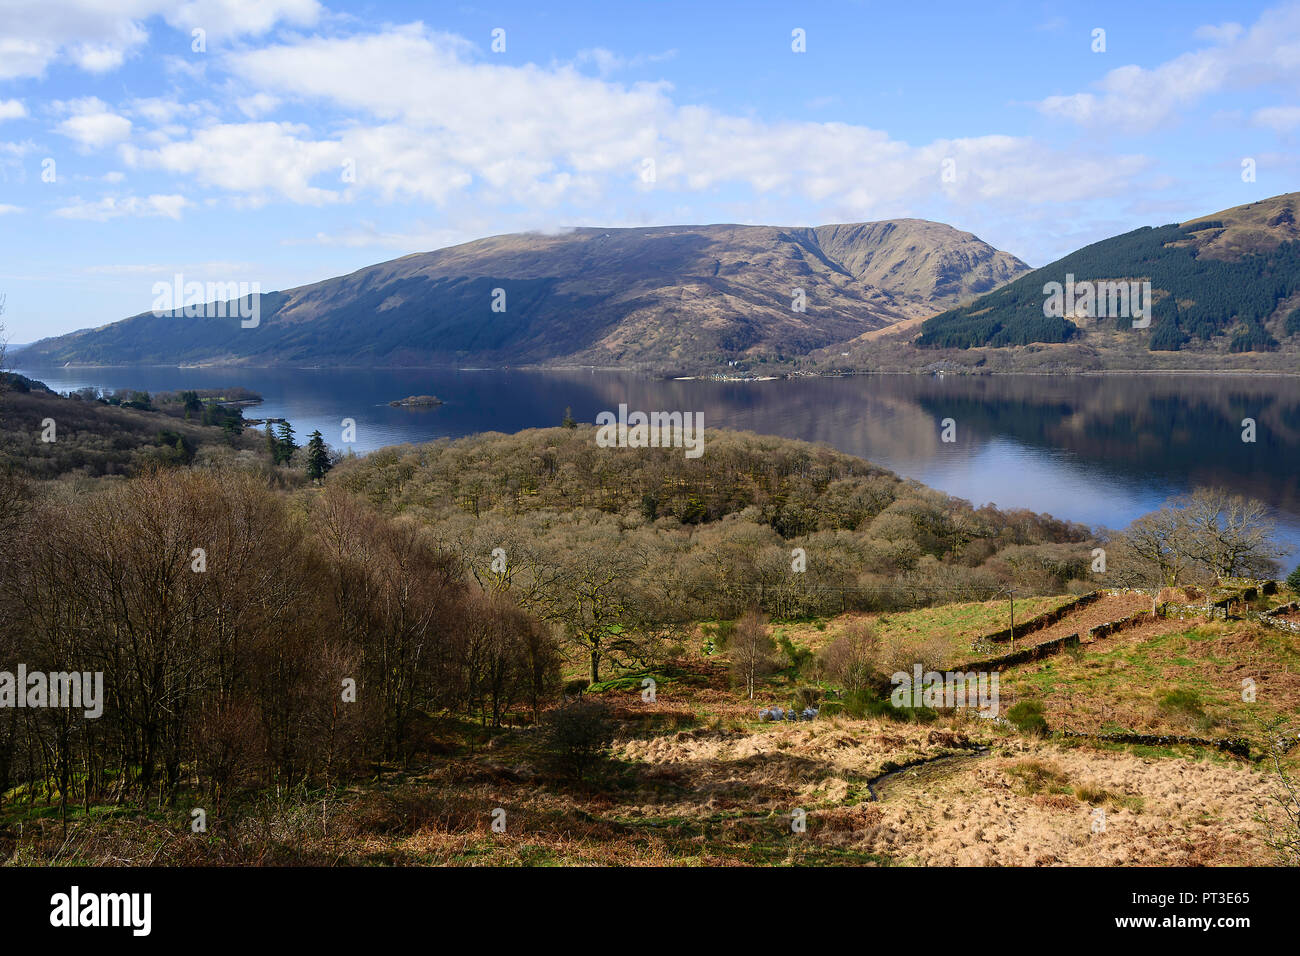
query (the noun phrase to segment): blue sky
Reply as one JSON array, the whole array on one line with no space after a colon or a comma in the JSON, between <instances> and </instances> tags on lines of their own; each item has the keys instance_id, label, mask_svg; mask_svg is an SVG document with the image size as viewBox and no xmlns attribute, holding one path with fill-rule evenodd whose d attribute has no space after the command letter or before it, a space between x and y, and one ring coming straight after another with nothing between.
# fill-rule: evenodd
<instances>
[{"instance_id":1,"label":"blue sky","mask_svg":"<svg viewBox=\"0 0 1300 956\"><path fill-rule=\"evenodd\" d=\"M1064 3L700 2L345 3L297 0L0 0L0 292L6 294L8 339L21 343L149 310L158 281L259 282L265 291L307 283L390 258L497 233L576 226L732 222L807 225L911 216L946 221L1038 265L1096 239L1141 225L1178 221L1300 187L1300 4L1241 2ZM805 31L806 52L791 49L795 29ZM1242 160L1254 161L1255 181L1243 181ZM492 51L495 29L504 30L505 51ZM1105 51L1093 51L1095 29L1104 29Z\"/></svg>"}]
</instances>

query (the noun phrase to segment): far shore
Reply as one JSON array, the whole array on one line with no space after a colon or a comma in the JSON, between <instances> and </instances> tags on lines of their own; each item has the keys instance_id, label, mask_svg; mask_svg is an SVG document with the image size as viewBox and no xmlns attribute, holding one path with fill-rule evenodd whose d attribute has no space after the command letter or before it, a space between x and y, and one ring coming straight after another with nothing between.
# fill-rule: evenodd
<instances>
[{"instance_id":1,"label":"far shore","mask_svg":"<svg viewBox=\"0 0 1300 956\"><path fill-rule=\"evenodd\" d=\"M1300 376L1300 356L1296 356L1296 369L1202 368L1172 369L1167 368L1014 370L992 369L837 369L777 371L760 375L740 375L708 370L689 372L621 366L582 365L509 365L469 367L450 364L410 365L253 365L241 363L217 363L198 365L179 365L156 363L124 364L70 364L43 366L12 363L9 370L21 373L51 371L113 369L237 370L266 371L451 371L474 372L523 371L531 372L574 371L629 373L666 381L709 381L733 383L762 382L808 378L834 378L868 376L948 376L966 378L1009 377L1090 377L1134 375L1235 377L1245 375L1289 378Z\"/></svg>"}]
</instances>

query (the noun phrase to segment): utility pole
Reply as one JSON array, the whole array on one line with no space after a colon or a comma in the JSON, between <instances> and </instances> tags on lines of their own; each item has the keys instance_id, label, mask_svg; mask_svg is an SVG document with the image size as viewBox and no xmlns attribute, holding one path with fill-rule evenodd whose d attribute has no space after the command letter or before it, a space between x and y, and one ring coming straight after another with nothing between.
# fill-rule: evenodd
<instances>
[{"instance_id":1,"label":"utility pole","mask_svg":"<svg viewBox=\"0 0 1300 956\"><path fill-rule=\"evenodd\" d=\"M1014 654L1015 650L1014 639L1014 590L1007 587L1006 591L1009 601L1010 625L1010 652Z\"/></svg>"}]
</instances>

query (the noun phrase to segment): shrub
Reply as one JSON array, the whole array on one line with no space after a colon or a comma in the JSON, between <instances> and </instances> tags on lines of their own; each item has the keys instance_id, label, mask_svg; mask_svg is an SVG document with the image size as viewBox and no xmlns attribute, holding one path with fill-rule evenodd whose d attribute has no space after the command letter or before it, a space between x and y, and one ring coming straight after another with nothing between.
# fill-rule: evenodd
<instances>
[{"instance_id":1,"label":"shrub","mask_svg":"<svg viewBox=\"0 0 1300 956\"><path fill-rule=\"evenodd\" d=\"M1022 733L1042 736L1047 734L1048 728L1044 713L1044 704L1038 700L1023 700L1016 703L1007 713L1007 720Z\"/></svg>"},{"instance_id":2,"label":"shrub","mask_svg":"<svg viewBox=\"0 0 1300 956\"><path fill-rule=\"evenodd\" d=\"M843 712L857 719L872 717L882 718L902 722L929 723L937 719L939 715L936 710L926 707L895 707L888 696L880 696L869 688L858 691L846 693L843 702ZM829 711L824 709L823 714L829 715Z\"/></svg>"},{"instance_id":3,"label":"shrub","mask_svg":"<svg viewBox=\"0 0 1300 956\"><path fill-rule=\"evenodd\" d=\"M1035 759L1028 759L1020 762L1007 769L1008 774L1019 780L1023 791L1027 796L1047 791L1059 793L1068 792L1065 787L1067 780L1066 776L1056 765Z\"/></svg>"},{"instance_id":4,"label":"shrub","mask_svg":"<svg viewBox=\"0 0 1300 956\"><path fill-rule=\"evenodd\" d=\"M813 651L795 646L786 634L781 634L779 640L780 649L786 656L793 671L797 674L802 671L803 667L813 658Z\"/></svg>"},{"instance_id":5,"label":"shrub","mask_svg":"<svg viewBox=\"0 0 1300 956\"><path fill-rule=\"evenodd\" d=\"M546 743L560 767L576 778L581 778L598 762L613 739L615 726L608 707L602 701L580 700L557 708L548 715L545 728Z\"/></svg>"},{"instance_id":6,"label":"shrub","mask_svg":"<svg viewBox=\"0 0 1300 956\"><path fill-rule=\"evenodd\" d=\"M793 699L795 710L802 711L807 708L815 708L819 706L823 697L823 693L818 687L804 686L796 689Z\"/></svg>"},{"instance_id":7,"label":"shrub","mask_svg":"<svg viewBox=\"0 0 1300 956\"><path fill-rule=\"evenodd\" d=\"M724 620L718 622L716 626L716 640L715 645L718 650L725 650L730 639L735 631L737 622L730 620Z\"/></svg>"},{"instance_id":8,"label":"shrub","mask_svg":"<svg viewBox=\"0 0 1300 956\"><path fill-rule=\"evenodd\" d=\"M1281 716L1266 721L1257 720L1259 735L1258 744L1271 785L1268 798L1271 808L1258 810L1253 818L1266 829L1265 843L1275 853L1280 864L1290 866L1300 866L1300 782L1296 781L1287 760L1288 742L1295 739L1297 728L1287 716Z\"/></svg>"},{"instance_id":9,"label":"shrub","mask_svg":"<svg viewBox=\"0 0 1300 956\"><path fill-rule=\"evenodd\" d=\"M819 655L819 670L849 693L861 692L875 685L880 652L879 641L871 627L865 624L850 624Z\"/></svg>"},{"instance_id":10,"label":"shrub","mask_svg":"<svg viewBox=\"0 0 1300 956\"><path fill-rule=\"evenodd\" d=\"M590 681L586 679L577 679L565 683L562 690L564 697L568 698L573 697L579 697L586 691L590 684Z\"/></svg>"},{"instance_id":11,"label":"shrub","mask_svg":"<svg viewBox=\"0 0 1300 956\"><path fill-rule=\"evenodd\" d=\"M938 719L940 713L932 708L924 706L916 707L909 706L895 707L891 705L888 709L888 713L893 719L905 722L920 723L930 723Z\"/></svg>"},{"instance_id":12,"label":"shrub","mask_svg":"<svg viewBox=\"0 0 1300 956\"><path fill-rule=\"evenodd\" d=\"M1190 717L1203 717L1204 714L1199 695L1192 691L1179 689L1168 692L1159 700L1159 709L1163 712L1171 714L1180 714Z\"/></svg>"},{"instance_id":13,"label":"shrub","mask_svg":"<svg viewBox=\"0 0 1300 956\"><path fill-rule=\"evenodd\" d=\"M888 700L883 700L869 690L864 689L845 693L843 704L843 711L851 717L859 719L868 717L887 716L887 713L893 710Z\"/></svg>"},{"instance_id":14,"label":"shrub","mask_svg":"<svg viewBox=\"0 0 1300 956\"><path fill-rule=\"evenodd\" d=\"M1075 788L1074 794L1079 800L1093 805L1097 805L1103 803L1111 798L1111 794L1107 791L1099 786L1091 784L1081 784Z\"/></svg>"},{"instance_id":15,"label":"shrub","mask_svg":"<svg viewBox=\"0 0 1300 956\"><path fill-rule=\"evenodd\" d=\"M663 686L671 682L671 678L664 675L646 670L607 679L587 687L586 693L593 694L603 694L607 692L630 692L639 694L644 688L643 682L648 678L653 681L656 686Z\"/></svg>"},{"instance_id":16,"label":"shrub","mask_svg":"<svg viewBox=\"0 0 1300 956\"><path fill-rule=\"evenodd\" d=\"M898 672L911 672L916 664L920 664L923 672L943 670L951 649L947 641L936 637L899 634L888 638L881 650L879 668L885 676Z\"/></svg>"}]
</instances>

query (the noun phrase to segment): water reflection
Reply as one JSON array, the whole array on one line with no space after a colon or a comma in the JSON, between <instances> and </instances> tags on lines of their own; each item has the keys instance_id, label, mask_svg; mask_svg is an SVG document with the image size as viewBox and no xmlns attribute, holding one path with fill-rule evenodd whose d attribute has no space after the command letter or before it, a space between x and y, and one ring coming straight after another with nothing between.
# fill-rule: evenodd
<instances>
[{"instance_id":1,"label":"water reflection","mask_svg":"<svg viewBox=\"0 0 1300 956\"><path fill-rule=\"evenodd\" d=\"M1155 375L946 377L882 376L761 382L661 381L626 373L591 370L354 370L113 368L25 370L61 392L86 385L157 390L242 384L265 395L265 405L250 414L289 418L301 436L316 428L337 445L343 417L356 419L358 452L396 443L558 424L567 406L584 422L624 401L631 409L703 411L706 427L738 428L825 443L975 502L1029 508L1092 524L1121 525L1169 496L1202 484L1221 484L1262 499L1275 508L1289 542L1300 545L1300 379L1278 376ZM388 402L414 394L438 394L447 404L431 409L390 408ZM939 421L955 419L957 441L941 443ZM1242 442L1242 420L1256 420L1256 442Z\"/></svg>"}]
</instances>

